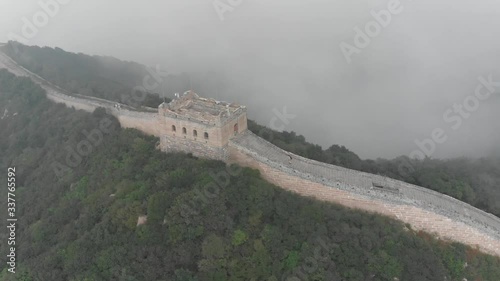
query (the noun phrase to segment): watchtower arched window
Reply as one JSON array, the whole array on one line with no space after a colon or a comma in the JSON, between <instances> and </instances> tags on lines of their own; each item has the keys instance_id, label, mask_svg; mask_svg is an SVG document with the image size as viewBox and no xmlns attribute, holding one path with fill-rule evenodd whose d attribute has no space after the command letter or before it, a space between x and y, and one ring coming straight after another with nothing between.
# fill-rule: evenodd
<instances>
[{"instance_id":1,"label":"watchtower arched window","mask_svg":"<svg viewBox=\"0 0 500 281\"><path fill-rule=\"evenodd\" d=\"M183 127L182 130L183 134L187 134L187 131L185 127Z\"/></svg>"},{"instance_id":2,"label":"watchtower arched window","mask_svg":"<svg viewBox=\"0 0 500 281\"><path fill-rule=\"evenodd\" d=\"M197 130L193 130L193 136L196 137L197 137Z\"/></svg>"},{"instance_id":3,"label":"watchtower arched window","mask_svg":"<svg viewBox=\"0 0 500 281\"><path fill-rule=\"evenodd\" d=\"M209 135L206 131L204 134L204 138L207 139L209 138Z\"/></svg>"},{"instance_id":4,"label":"watchtower arched window","mask_svg":"<svg viewBox=\"0 0 500 281\"><path fill-rule=\"evenodd\" d=\"M172 125L172 131L175 132L176 132L176 126L174 125Z\"/></svg>"},{"instance_id":5,"label":"watchtower arched window","mask_svg":"<svg viewBox=\"0 0 500 281\"><path fill-rule=\"evenodd\" d=\"M238 132L238 124L237 122L234 126L234 134L236 135Z\"/></svg>"}]
</instances>

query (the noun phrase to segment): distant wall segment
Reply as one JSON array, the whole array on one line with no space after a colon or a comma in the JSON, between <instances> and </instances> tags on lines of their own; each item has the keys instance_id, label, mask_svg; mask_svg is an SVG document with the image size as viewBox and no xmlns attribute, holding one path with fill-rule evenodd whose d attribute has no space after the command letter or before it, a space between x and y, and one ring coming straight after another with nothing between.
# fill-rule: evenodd
<instances>
[{"instance_id":1,"label":"distant wall segment","mask_svg":"<svg viewBox=\"0 0 500 281\"><path fill-rule=\"evenodd\" d=\"M33 73L16 63L9 57L0 51L0 68L6 68L13 73L19 76L23 76L31 78L34 82L41 86L47 93L47 98L57 103L63 103L68 107L91 112L100 107L105 108L108 113L116 117L123 128L134 128L151 135L159 136L158 127L158 114L153 112L143 112L135 111L131 108L125 105L110 101L93 97L89 97L80 95L72 95L65 90L52 84L36 74Z\"/></svg>"},{"instance_id":2,"label":"distant wall segment","mask_svg":"<svg viewBox=\"0 0 500 281\"><path fill-rule=\"evenodd\" d=\"M258 169L263 177L270 182L283 188L302 195L325 201L334 202L349 207L382 214L389 216L409 224L415 229L435 234L442 239L447 239L478 247L484 252L495 255L500 256L500 219L494 216L453 198L427 189L384 177L356 171L322 163L301 157L282 150L250 132L248 132L230 141L228 162L235 163Z\"/></svg>"},{"instance_id":3,"label":"distant wall segment","mask_svg":"<svg viewBox=\"0 0 500 281\"><path fill-rule=\"evenodd\" d=\"M69 107L92 112L99 107L105 108L108 113L114 115L124 128L135 128L147 134L160 137L160 149L164 151L183 151L190 152L197 156L216 159L258 169L266 180L287 190L306 196L343 205L349 207L382 214L410 224L414 229L434 233L442 239L448 239L477 247L487 253L500 256L500 219L458 200L425 188L384 177L352 170L307 159L282 150L247 130L246 114L239 114L236 120L226 120L226 126L217 131L204 125L180 120L171 120L154 112L140 112L121 104L97 98L71 94L18 65L9 57L0 51L0 68L5 68L17 75L29 77L46 91L49 99L57 103L62 103ZM238 134L233 133L237 127ZM185 135L182 128L186 128Z\"/></svg>"}]
</instances>

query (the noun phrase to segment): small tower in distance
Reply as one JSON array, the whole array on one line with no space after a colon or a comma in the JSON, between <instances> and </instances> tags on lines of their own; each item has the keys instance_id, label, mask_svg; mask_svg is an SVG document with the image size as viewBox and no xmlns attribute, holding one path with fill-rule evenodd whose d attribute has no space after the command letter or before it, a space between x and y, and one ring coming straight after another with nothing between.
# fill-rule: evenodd
<instances>
[{"instance_id":1,"label":"small tower in distance","mask_svg":"<svg viewBox=\"0 0 500 281\"><path fill-rule=\"evenodd\" d=\"M218 101L211 99L202 98L192 91L188 91L181 95L176 95L176 98L169 103L161 103L158 109L158 120L160 136L160 150L167 152L180 151L192 154L199 157L222 160L226 160L227 156L227 146L230 139L247 130L247 120L246 107L232 103Z\"/></svg>"}]
</instances>

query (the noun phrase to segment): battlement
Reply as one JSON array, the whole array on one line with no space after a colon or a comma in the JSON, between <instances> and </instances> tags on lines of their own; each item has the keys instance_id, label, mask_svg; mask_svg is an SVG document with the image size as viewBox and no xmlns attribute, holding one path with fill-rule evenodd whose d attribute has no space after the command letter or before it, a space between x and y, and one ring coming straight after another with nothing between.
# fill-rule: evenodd
<instances>
[{"instance_id":1,"label":"battlement","mask_svg":"<svg viewBox=\"0 0 500 281\"><path fill-rule=\"evenodd\" d=\"M230 139L246 131L247 125L246 108L243 106L201 97L192 91L187 91L181 96L177 95L176 99L167 104L163 103L159 106L158 113L158 122L160 130L160 149L164 151L182 151L203 157L224 160L227 158L227 146Z\"/></svg>"},{"instance_id":2,"label":"battlement","mask_svg":"<svg viewBox=\"0 0 500 281\"><path fill-rule=\"evenodd\" d=\"M251 167L259 170L266 180L278 186L304 196L313 197L317 199L337 203L345 206L383 214L410 224L415 229L433 233L442 238L460 242L468 245L477 246L483 251L500 257L500 219L495 216L449 196L415 185L377 175L361 172L308 159L285 151L248 131L232 139L230 145L228 162Z\"/></svg>"},{"instance_id":3,"label":"battlement","mask_svg":"<svg viewBox=\"0 0 500 281\"><path fill-rule=\"evenodd\" d=\"M122 127L137 129L147 134L158 136L160 140L159 148L164 152L183 151L201 157L217 159L258 169L266 180L276 185L304 196L308 196L354 208L382 214L410 224L414 229L434 233L441 238L460 242L472 246L477 246L483 251L500 257L500 219L465 203L425 188L384 177L343 168L307 159L282 150L248 131L247 124L246 108L240 105L203 98L190 90L168 104L162 103L156 112L151 109L140 111L118 103L101 99L71 94L18 65L9 57L0 51L0 68L5 68L19 76L27 76L46 90L48 98L58 103L63 103L67 106L92 112L99 107L104 107L107 112L117 117Z\"/></svg>"},{"instance_id":4,"label":"battlement","mask_svg":"<svg viewBox=\"0 0 500 281\"><path fill-rule=\"evenodd\" d=\"M209 126L216 126L220 127L231 120L245 112L246 112L246 107L231 103L219 101L212 99L202 98L192 91L187 91L182 96L178 96L169 103L162 103L159 107L159 114L173 118L181 119L200 123Z\"/></svg>"}]
</instances>

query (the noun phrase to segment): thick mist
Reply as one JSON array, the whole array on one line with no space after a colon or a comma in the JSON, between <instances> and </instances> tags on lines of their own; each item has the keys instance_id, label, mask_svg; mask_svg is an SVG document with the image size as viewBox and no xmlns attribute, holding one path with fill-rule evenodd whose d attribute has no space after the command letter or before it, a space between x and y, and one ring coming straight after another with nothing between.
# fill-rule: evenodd
<instances>
[{"instance_id":1,"label":"thick mist","mask_svg":"<svg viewBox=\"0 0 500 281\"><path fill-rule=\"evenodd\" d=\"M29 45L59 47L72 52L81 52L94 55L107 55L160 68L171 73L189 72L192 88L200 94L248 105L250 118L268 126L283 109L292 117L281 123L278 129L293 130L325 148L333 144L344 145L364 158L393 157L400 155L420 155L416 151L436 158L465 156L480 157L500 153L500 55L500 40L496 31L500 25L500 2L492 0L478 2L445 0L441 1L357 1L353 3L346 1L253 0L125 1L59 1L53 0L27 1L1 0L0 5L0 42L15 39ZM365 35L367 24L372 35L356 42L359 29ZM27 29L27 21L35 26L36 31ZM350 46L350 55L346 56L346 46ZM45 22L42 13L50 14ZM377 16L380 21L374 26Z\"/></svg>"}]
</instances>

